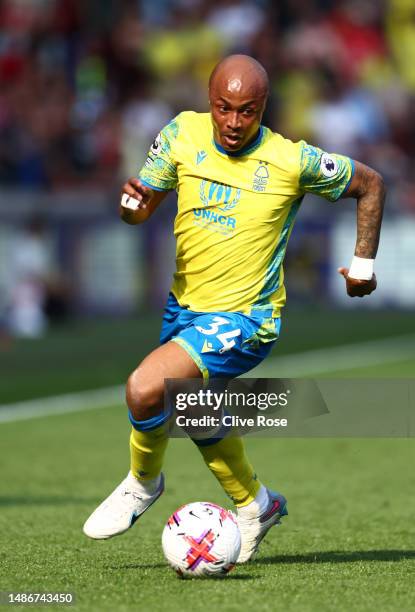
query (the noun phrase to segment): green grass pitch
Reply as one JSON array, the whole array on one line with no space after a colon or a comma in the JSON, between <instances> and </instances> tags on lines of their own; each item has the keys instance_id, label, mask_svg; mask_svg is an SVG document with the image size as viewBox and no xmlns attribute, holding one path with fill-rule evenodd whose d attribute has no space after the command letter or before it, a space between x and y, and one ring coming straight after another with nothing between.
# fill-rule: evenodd
<instances>
[{"instance_id":1,"label":"green grass pitch","mask_svg":"<svg viewBox=\"0 0 415 612\"><path fill-rule=\"evenodd\" d=\"M231 507L221 490L204 465L196 448L187 440L172 440L166 456L166 493L125 535L105 542L93 542L82 535L82 524L89 514L125 475L128 468L128 426L125 407L119 407L0 424L0 591L72 591L76 596L75 609L83 612L118 611L236 611L245 610L294 612L409 611L415 609L415 530L413 514L415 447L412 439L247 439L248 453L262 481L287 495L289 514L281 527L271 529L254 563L239 567L223 580L181 580L166 566L161 549L161 533L166 519L177 506L194 500L208 500ZM79 322L50 332L42 342L21 341L0 354L0 404L123 383L132 367L156 344L160 320L159 315L132 321ZM412 313L292 311L284 317L283 334L271 357L291 358L309 351L390 337L413 337L415 321ZM415 351L398 359L356 368L353 360L339 372L331 369L330 376L414 377ZM64 607L47 606L50 611ZM13 606L20 611L29 607Z\"/></svg>"},{"instance_id":2,"label":"green grass pitch","mask_svg":"<svg viewBox=\"0 0 415 612\"><path fill-rule=\"evenodd\" d=\"M166 493L126 534L105 542L89 541L81 532L83 521L101 500L126 473L128 462L128 429L123 408L115 408L5 424L0 427L2 470L0 502L1 561L0 570L0 590L71 591L77 595L76 611L115 610L187 610L196 612L208 609L273 611L392 610L411 610L414 604L413 575L415 568L413 502L415 453L412 440L249 439L248 446L250 456L261 478L287 495L289 502L289 516L281 527L273 528L263 543L257 561L237 568L224 580L181 580L165 565L160 542L164 522L178 505L199 499L230 506L216 482L205 467L196 448L187 440L172 440L166 459Z\"/></svg>"}]
</instances>

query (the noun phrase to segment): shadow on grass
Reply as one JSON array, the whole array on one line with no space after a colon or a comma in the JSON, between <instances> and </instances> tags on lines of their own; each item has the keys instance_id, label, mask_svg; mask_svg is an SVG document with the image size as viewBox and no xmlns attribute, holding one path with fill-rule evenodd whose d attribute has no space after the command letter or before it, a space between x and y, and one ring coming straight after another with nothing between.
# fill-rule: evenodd
<instances>
[{"instance_id":1,"label":"shadow on grass","mask_svg":"<svg viewBox=\"0 0 415 612\"><path fill-rule=\"evenodd\" d=\"M152 564L136 564L116 565L108 566L107 570L108 569L116 571L125 570L160 569L168 569L167 563L154 563ZM256 578L256 576L249 574L240 574L232 572L225 577L226 581L231 580L252 580ZM192 578L181 578L177 577L177 579L184 582L188 582L193 580ZM218 577L215 579L223 580L223 576L222 577ZM199 580L199 578L193 578L195 579Z\"/></svg>"},{"instance_id":2,"label":"shadow on grass","mask_svg":"<svg viewBox=\"0 0 415 612\"><path fill-rule=\"evenodd\" d=\"M279 555L263 557L253 561L253 563L258 565L279 564L314 563L349 563L361 561L365 561L398 562L407 559L415 559L415 550L400 550L392 549L390 550L345 551L335 551L313 552L304 554L292 555Z\"/></svg>"},{"instance_id":3,"label":"shadow on grass","mask_svg":"<svg viewBox=\"0 0 415 612\"><path fill-rule=\"evenodd\" d=\"M96 497L80 497L64 495L32 496L26 495L28 496L0 496L0 507L25 506L50 506L73 505L81 505L88 504L95 505L99 502Z\"/></svg>"}]
</instances>

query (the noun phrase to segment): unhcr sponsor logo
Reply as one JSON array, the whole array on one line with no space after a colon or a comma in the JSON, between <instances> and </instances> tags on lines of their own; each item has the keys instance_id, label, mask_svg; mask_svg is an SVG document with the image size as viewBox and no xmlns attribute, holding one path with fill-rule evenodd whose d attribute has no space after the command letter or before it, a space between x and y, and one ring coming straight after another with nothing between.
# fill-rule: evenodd
<instances>
[{"instance_id":1,"label":"unhcr sponsor logo","mask_svg":"<svg viewBox=\"0 0 415 612\"><path fill-rule=\"evenodd\" d=\"M236 224L236 218L223 213L228 212L234 209L240 200L241 190L221 183L217 183L202 179L200 186L200 200L204 207L194 209L195 224L215 232L226 234L231 234L235 230Z\"/></svg>"},{"instance_id":2,"label":"unhcr sponsor logo","mask_svg":"<svg viewBox=\"0 0 415 612\"><path fill-rule=\"evenodd\" d=\"M234 229L236 225L236 218L228 216L219 214L210 209L194 209L194 215L199 221L203 221L207 224L217 224L221 226L229 228Z\"/></svg>"},{"instance_id":3,"label":"unhcr sponsor logo","mask_svg":"<svg viewBox=\"0 0 415 612\"><path fill-rule=\"evenodd\" d=\"M241 190L221 183L216 183L202 179L200 187L200 199L204 206L214 206L223 212L226 212L234 209L240 200Z\"/></svg>"}]
</instances>

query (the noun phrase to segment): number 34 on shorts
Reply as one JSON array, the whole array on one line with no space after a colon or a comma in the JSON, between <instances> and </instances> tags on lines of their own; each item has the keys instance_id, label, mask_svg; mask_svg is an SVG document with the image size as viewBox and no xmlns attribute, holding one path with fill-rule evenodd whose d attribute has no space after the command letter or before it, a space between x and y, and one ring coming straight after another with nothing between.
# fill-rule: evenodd
<instances>
[{"instance_id":1,"label":"number 34 on shorts","mask_svg":"<svg viewBox=\"0 0 415 612\"><path fill-rule=\"evenodd\" d=\"M260 363L269 352L278 336L280 327L280 318L271 318L270 313L260 312L257 317L234 312L213 312L207 313L195 312L180 306L173 294L170 294L164 313L162 329L160 338L161 344L172 340L184 348L197 364L205 379L216 377L233 377L238 376L248 371ZM264 338L264 326L266 326L267 340L259 341L260 337Z\"/></svg>"},{"instance_id":2,"label":"number 34 on shorts","mask_svg":"<svg viewBox=\"0 0 415 612\"><path fill-rule=\"evenodd\" d=\"M217 316L213 316L212 321L207 328L203 327L199 325L195 325L195 329L206 336L212 337L211 340L207 339L205 340L201 350L202 353L210 352L217 350L221 355L234 347L236 343L235 339L242 333L240 328L232 329L225 331L225 326L232 326L232 321L225 317L216 315ZM214 344L220 344L219 347Z\"/></svg>"}]
</instances>

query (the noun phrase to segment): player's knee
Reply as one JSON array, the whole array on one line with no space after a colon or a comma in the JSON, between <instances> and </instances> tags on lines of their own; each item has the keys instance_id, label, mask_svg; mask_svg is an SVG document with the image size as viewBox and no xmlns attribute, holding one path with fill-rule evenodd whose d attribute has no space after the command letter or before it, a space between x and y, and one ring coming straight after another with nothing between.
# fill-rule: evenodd
<instances>
[{"instance_id":1,"label":"player's knee","mask_svg":"<svg viewBox=\"0 0 415 612\"><path fill-rule=\"evenodd\" d=\"M126 389L126 401L129 409L132 415L135 420L143 420L151 418L159 413L162 399L159 391L156 385L150 381L144 381L136 369L130 376L127 382Z\"/></svg>"}]
</instances>

